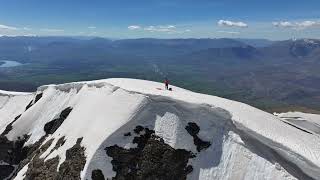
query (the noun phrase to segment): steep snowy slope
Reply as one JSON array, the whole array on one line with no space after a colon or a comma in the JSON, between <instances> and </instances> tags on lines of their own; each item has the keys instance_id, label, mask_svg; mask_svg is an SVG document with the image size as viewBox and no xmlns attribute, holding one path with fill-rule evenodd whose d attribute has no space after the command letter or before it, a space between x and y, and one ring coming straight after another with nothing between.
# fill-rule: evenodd
<instances>
[{"instance_id":1,"label":"steep snowy slope","mask_svg":"<svg viewBox=\"0 0 320 180\"><path fill-rule=\"evenodd\" d=\"M208 95L200 94L176 87L172 87L173 91L162 90L162 83L130 79L107 79L103 80L43 86L34 94L9 93L5 92L0 97L1 130L0 158L2 162L0 166L0 177L4 177L16 179L105 179L109 178L122 179L253 179L320 179L320 137L315 134L306 132L287 123L275 116L242 103Z\"/></svg>"},{"instance_id":2,"label":"steep snowy slope","mask_svg":"<svg viewBox=\"0 0 320 180\"><path fill-rule=\"evenodd\" d=\"M25 109L27 105L31 100L34 96L30 93L21 93L15 92L1 91L0 89L0 134L1 132L2 134L5 129L5 128L11 121L13 119L23 112Z\"/></svg>"},{"instance_id":3,"label":"steep snowy slope","mask_svg":"<svg viewBox=\"0 0 320 180\"><path fill-rule=\"evenodd\" d=\"M280 117L283 121L296 127L306 131L307 132L317 134L320 136L320 115L318 114L314 114L298 112L288 112L284 113L273 113L277 116Z\"/></svg>"}]
</instances>

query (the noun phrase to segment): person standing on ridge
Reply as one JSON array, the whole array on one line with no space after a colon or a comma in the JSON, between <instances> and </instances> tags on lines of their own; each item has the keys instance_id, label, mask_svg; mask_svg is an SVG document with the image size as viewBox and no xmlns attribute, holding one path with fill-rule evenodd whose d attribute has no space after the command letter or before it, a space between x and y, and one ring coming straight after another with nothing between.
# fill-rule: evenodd
<instances>
[{"instance_id":1,"label":"person standing on ridge","mask_svg":"<svg viewBox=\"0 0 320 180\"><path fill-rule=\"evenodd\" d=\"M169 90L169 81L166 77L164 82L166 90Z\"/></svg>"}]
</instances>

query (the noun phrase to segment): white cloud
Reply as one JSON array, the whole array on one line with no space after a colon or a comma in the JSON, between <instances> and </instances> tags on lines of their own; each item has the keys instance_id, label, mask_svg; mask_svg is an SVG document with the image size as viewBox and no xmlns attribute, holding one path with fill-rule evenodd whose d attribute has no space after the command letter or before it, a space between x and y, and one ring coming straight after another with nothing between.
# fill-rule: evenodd
<instances>
[{"instance_id":1,"label":"white cloud","mask_svg":"<svg viewBox=\"0 0 320 180\"><path fill-rule=\"evenodd\" d=\"M304 21L300 23L297 24L301 27L305 27L305 28L309 27L316 26L320 25L320 22L310 21Z\"/></svg>"},{"instance_id":2,"label":"white cloud","mask_svg":"<svg viewBox=\"0 0 320 180\"><path fill-rule=\"evenodd\" d=\"M176 29L176 27L172 25L160 25L158 26L149 26L144 28L145 31L154 32L165 32L172 33L177 32Z\"/></svg>"},{"instance_id":3,"label":"white cloud","mask_svg":"<svg viewBox=\"0 0 320 180\"><path fill-rule=\"evenodd\" d=\"M11 37L23 36L30 37L35 37L38 35L34 34L0 34L0 37L4 36Z\"/></svg>"},{"instance_id":4,"label":"white cloud","mask_svg":"<svg viewBox=\"0 0 320 180\"><path fill-rule=\"evenodd\" d=\"M35 34L23 34L23 36L34 37L38 36Z\"/></svg>"},{"instance_id":5,"label":"white cloud","mask_svg":"<svg viewBox=\"0 0 320 180\"><path fill-rule=\"evenodd\" d=\"M159 27L157 28L164 29L174 29L177 27L173 25L160 25L156 27Z\"/></svg>"},{"instance_id":6,"label":"white cloud","mask_svg":"<svg viewBox=\"0 0 320 180\"><path fill-rule=\"evenodd\" d=\"M34 36L34 34L30 33L32 29L27 27L16 27L0 24L0 32L1 36L14 36L12 37L17 36Z\"/></svg>"},{"instance_id":7,"label":"white cloud","mask_svg":"<svg viewBox=\"0 0 320 180\"><path fill-rule=\"evenodd\" d=\"M283 21L279 22L273 22L272 24L277 27L294 27L294 24L290 22L286 21Z\"/></svg>"},{"instance_id":8,"label":"white cloud","mask_svg":"<svg viewBox=\"0 0 320 180\"><path fill-rule=\"evenodd\" d=\"M174 32L176 28L174 25L165 25L151 26L143 27L136 25L132 25L127 27L129 28L127 29L132 30L142 30L152 32Z\"/></svg>"},{"instance_id":9,"label":"white cloud","mask_svg":"<svg viewBox=\"0 0 320 180\"><path fill-rule=\"evenodd\" d=\"M98 27L93 26L89 26L88 29L96 29Z\"/></svg>"},{"instance_id":10,"label":"white cloud","mask_svg":"<svg viewBox=\"0 0 320 180\"><path fill-rule=\"evenodd\" d=\"M167 28L163 26L149 26L145 28L144 29L144 30L154 32L167 32L172 30L169 28Z\"/></svg>"},{"instance_id":11,"label":"white cloud","mask_svg":"<svg viewBox=\"0 0 320 180\"><path fill-rule=\"evenodd\" d=\"M21 28L25 31L29 31L33 29L26 27Z\"/></svg>"},{"instance_id":12,"label":"white cloud","mask_svg":"<svg viewBox=\"0 0 320 180\"><path fill-rule=\"evenodd\" d=\"M244 28L248 27L248 24L247 24L243 22L235 22L227 20L219 20L218 23L219 26L235 27L239 27Z\"/></svg>"},{"instance_id":13,"label":"white cloud","mask_svg":"<svg viewBox=\"0 0 320 180\"><path fill-rule=\"evenodd\" d=\"M41 31L55 33L60 32L64 32L64 30L62 29L52 29L48 28L44 28L39 30Z\"/></svg>"},{"instance_id":14,"label":"white cloud","mask_svg":"<svg viewBox=\"0 0 320 180\"><path fill-rule=\"evenodd\" d=\"M319 26L320 28L320 22L312 21L293 22L287 21L281 21L279 22L275 22L271 23L276 27L287 28L292 28L297 30L301 30L303 29Z\"/></svg>"},{"instance_id":15,"label":"white cloud","mask_svg":"<svg viewBox=\"0 0 320 180\"><path fill-rule=\"evenodd\" d=\"M0 24L0 30L18 30L18 28L10 26Z\"/></svg>"},{"instance_id":16,"label":"white cloud","mask_svg":"<svg viewBox=\"0 0 320 180\"><path fill-rule=\"evenodd\" d=\"M220 33L234 34L240 34L240 32L232 31L217 31Z\"/></svg>"},{"instance_id":17,"label":"white cloud","mask_svg":"<svg viewBox=\"0 0 320 180\"><path fill-rule=\"evenodd\" d=\"M141 29L141 27L137 25L132 25L127 27L129 28L127 29L132 30L136 30Z\"/></svg>"},{"instance_id":18,"label":"white cloud","mask_svg":"<svg viewBox=\"0 0 320 180\"><path fill-rule=\"evenodd\" d=\"M132 25L127 28L130 30L141 30L151 32L156 32L172 34L184 33L192 31L190 29L182 30L178 29L176 26L172 25L165 25L149 26L143 27L136 25Z\"/></svg>"}]
</instances>

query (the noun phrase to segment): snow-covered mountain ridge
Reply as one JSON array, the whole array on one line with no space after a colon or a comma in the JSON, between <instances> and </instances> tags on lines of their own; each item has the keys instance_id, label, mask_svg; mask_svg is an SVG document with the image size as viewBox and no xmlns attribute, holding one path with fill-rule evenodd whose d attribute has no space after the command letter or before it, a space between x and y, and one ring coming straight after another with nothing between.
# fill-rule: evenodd
<instances>
[{"instance_id":1,"label":"snow-covered mountain ridge","mask_svg":"<svg viewBox=\"0 0 320 180\"><path fill-rule=\"evenodd\" d=\"M213 96L196 93L173 86L173 91L164 91L161 83L131 79L107 79L97 81L69 83L58 85L51 85L39 87L37 93L16 93L0 91L0 126L1 140L6 144L0 147L1 170L6 169L3 177L11 177L15 179L101 179L105 178L128 179L184 179L320 179L320 138L317 134L309 133L283 122L280 118L245 104ZM13 142L23 144L19 149ZM10 149L13 153L6 154Z\"/></svg>"}]
</instances>

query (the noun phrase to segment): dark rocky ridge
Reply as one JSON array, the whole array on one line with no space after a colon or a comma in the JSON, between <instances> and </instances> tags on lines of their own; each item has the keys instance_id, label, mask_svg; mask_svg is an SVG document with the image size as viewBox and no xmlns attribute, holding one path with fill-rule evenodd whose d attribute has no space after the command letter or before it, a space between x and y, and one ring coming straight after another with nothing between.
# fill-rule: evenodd
<instances>
[{"instance_id":1,"label":"dark rocky ridge","mask_svg":"<svg viewBox=\"0 0 320 180\"><path fill-rule=\"evenodd\" d=\"M15 168L21 161L27 157L27 151L23 146L26 141L27 141L28 137L29 136L25 136L22 138L19 137L18 140L14 141L9 141L6 136L2 135L0 137L0 160L5 165L0 165L0 178L3 179L14 173Z\"/></svg>"},{"instance_id":2,"label":"dark rocky ridge","mask_svg":"<svg viewBox=\"0 0 320 180\"><path fill-rule=\"evenodd\" d=\"M15 118L11 123L7 125L4 131L1 135L4 136L8 134L12 129L12 124L18 120L21 116L21 114L16 117Z\"/></svg>"},{"instance_id":3,"label":"dark rocky ridge","mask_svg":"<svg viewBox=\"0 0 320 180\"><path fill-rule=\"evenodd\" d=\"M64 144L66 140L65 141L65 136L64 136L60 138L59 138L55 146L50 152L51 153L55 150L59 148L64 145Z\"/></svg>"},{"instance_id":4,"label":"dark rocky ridge","mask_svg":"<svg viewBox=\"0 0 320 180\"><path fill-rule=\"evenodd\" d=\"M28 169L25 176L25 180L41 180L45 179L60 180L73 180L80 179L80 173L83 169L86 161L86 158L84 153L85 149L80 144L83 138L79 138L74 146L66 151L66 159L60 166L58 171L56 170L58 166L59 160L58 156L54 158L50 159L46 161L40 158L41 153L48 149L53 140L50 140L40 148L38 150L34 157L29 163Z\"/></svg>"},{"instance_id":5,"label":"dark rocky ridge","mask_svg":"<svg viewBox=\"0 0 320 180\"><path fill-rule=\"evenodd\" d=\"M17 141L10 141L4 136L12 130L12 124L19 119L21 115L17 116L10 124L8 124L4 132L0 136L0 159L3 163L0 167L0 179L11 178L15 177L22 168L29 163L27 173L26 171L25 179L29 180L56 179L80 179L80 173L84 166L86 161L84 153L84 147L80 146L82 138L79 138L76 144L66 152L66 160L61 165L57 173L57 168L59 161L59 156L45 161L39 157L50 147L53 139L48 140L44 145L43 143L50 133L54 133L68 116L72 109L69 107L62 111L58 119L56 119L50 122L44 128L47 134L35 143L31 145L24 147L24 143L28 140L29 136L26 135L21 138L19 136ZM61 137L57 142L51 153L56 149L64 145L65 141L65 137ZM38 94L35 99L36 103L42 96L42 94ZM31 103L31 106L35 103Z\"/></svg>"},{"instance_id":6,"label":"dark rocky ridge","mask_svg":"<svg viewBox=\"0 0 320 180\"><path fill-rule=\"evenodd\" d=\"M75 179L80 179L80 174L84 167L86 162L85 149L85 148L80 145L83 138L79 138L74 146L66 151L66 159L61 165L59 169L59 171L56 177L56 179L66 180Z\"/></svg>"},{"instance_id":7,"label":"dark rocky ridge","mask_svg":"<svg viewBox=\"0 0 320 180\"><path fill-rule=\"evenodd\" d=\"M30 153L28 157L24 162L23 164L25 165L28 163L29 163L27 172L25 174L25 178L26 180L37 179L48 179L50 178L50 174L49 176L48 171L56 171L57 165L55 162L57 161L58 163L58 159L57 157L44 162L39 159L42 153L40 152L43 152L47 150L50 146L53 141L53 139L51 139L43 145L42 146L31 153ZM41 145L45 138L43 138L37 142L36 145Z\"/></svg>"},{"instance_id":8,"label":"dark rocky ridge","mask_svg":"<svg viewBox=\"0 0 320 180\"><path fill-rule=\"evenodd\" d=\"M20 171L25 165L31 161L33 157L34 157L41 152L47 149L50 145L53 140L51 139L44 145L42 145L45 140L46 140L47 136L44 136L41 138L35 143L31 145L24 147L25 151L27 152L27 156L21 161L18 167L17 171Z\"/></svg>"},{"instance_id":9,"label":"dark rocky ridge","mask_svg":"<svg viewBox=\"0 0 320 180\"><path fill-rule=\"evenodd\" d=\"M135 133L139 134L143 131L145 132L139 136L133 138L133 143L137 143L137 148L125 149L116 145L111 146L105 148L107 155L113 158L111 162L113 166L113 170L116 172L116 176L112 179L138 179L145 180L143 179L175 180L186 179L187 174L189 174L193 169L191 165L187 165L189 158L193 158L194 156L192 152L181 149L175 149L170 146L164 142L162 138L156 136L154 131L147 128L141 126L137 126L134 131Z\"/></svg>"}]
</instances>

